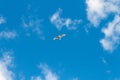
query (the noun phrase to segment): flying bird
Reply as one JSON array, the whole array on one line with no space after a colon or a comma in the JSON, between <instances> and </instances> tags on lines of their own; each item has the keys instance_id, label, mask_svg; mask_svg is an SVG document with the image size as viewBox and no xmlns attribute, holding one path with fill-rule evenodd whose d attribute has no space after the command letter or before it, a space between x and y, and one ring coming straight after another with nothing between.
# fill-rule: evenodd
<instances>
[{"instance_id":1,"label":"flying bird","mask_svg":"<svg viewBox=\"0 0 120 80\"><path fill-rule=\"evenodd\" d=\"M53 38L53 40L61 40L64 36L65 38L66 34L61 34Z\"/></svg>"}]
</instances>

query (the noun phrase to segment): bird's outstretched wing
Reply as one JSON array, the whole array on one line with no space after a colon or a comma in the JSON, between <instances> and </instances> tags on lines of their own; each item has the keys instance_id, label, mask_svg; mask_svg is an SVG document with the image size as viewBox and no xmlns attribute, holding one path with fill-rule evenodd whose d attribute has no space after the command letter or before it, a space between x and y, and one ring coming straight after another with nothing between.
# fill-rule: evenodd
<instances>
[{"instance_id":1,"label":"bird's outstretched wing","mask_svg":"<svg viewBox=\"0 0 120 80\"><path fill-rule=\"evenodd\" d=\"M57 36L52 39L55 40L59 39L59 36Z\"/></svg>"}]
</instances>

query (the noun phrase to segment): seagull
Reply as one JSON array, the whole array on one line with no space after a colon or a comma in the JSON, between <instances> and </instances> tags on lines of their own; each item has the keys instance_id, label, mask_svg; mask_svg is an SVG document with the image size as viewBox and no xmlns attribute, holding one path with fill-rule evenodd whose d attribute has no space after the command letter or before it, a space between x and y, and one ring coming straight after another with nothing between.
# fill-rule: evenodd
<instances>
[{"instance_id":1,"label":"seagull","mask_svg":"<svg viewBox=\"0 0 120 80\"><path fill-rule=\"evenodd\" d=\"M53 40L58 40L56 39L60 40L67 35L65 34L61 34L53 38Z\"/></svg>"}]
</instances>

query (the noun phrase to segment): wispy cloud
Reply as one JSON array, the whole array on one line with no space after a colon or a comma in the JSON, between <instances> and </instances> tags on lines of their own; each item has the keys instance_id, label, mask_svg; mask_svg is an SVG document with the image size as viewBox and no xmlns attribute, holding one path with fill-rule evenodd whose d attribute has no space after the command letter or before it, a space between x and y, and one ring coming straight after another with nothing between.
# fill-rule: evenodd
<instances>
[{"instance_id":1,"label":"wispy cloud","mask_svg":"<svg viewBox=\"0 0 120 80\"><path fill-rule=\"evenodd\" d=\"M25 76L22 72L18 74L18 79L21 80L26 80Z\"/></svg>"},{"instance_id":2,"label":"wispy cloud","mask_svg":"<svg viewBox=\"0 0 120 80\"><path fill-rule=\"evenodd\" d=\"M117 77L112 80L120 80L120 78L118 77Z\"/></svg>"},{"instance_id":3,"label":"wispy cloud","mask_svg":"<svg viewBox=\"0 0 120 80\"><path fill-rule=\"evenodd\" d=\"M69 30L76 30L78 25L78 24L82 23L81 22L80 18L79 20L77 19L73 20L70 18L63 18L61 17L62 9L58 9L58 11L53 14L50 19L51 23L55 25L58 30L61 30L64 26Z\"/></svg>"},{"instance_id":4,"label":"wispy cloud","mask_svg":"<svg viewBox=\"0 0 120 80\"><path fill-rule=\"evenodd\" d=\"M1 31L0 34L0 39L14 39L17 35L18 34L14 31Z\"/></svg>"},{"instance_id":5,"label":"wispy cloud","mask_svg":"<svg viewBox=\"0 0 120 80\"><path fill-rule=\"evenodd\" d=\"M75 77L77 78L73 78L72 80L79 80L79 78Z\"/></svg>"},{"instance_id":6,"label":"wispy cloud","mask_svg":"<svg viewBox=\"0 0 120 80\"><path fill-rule=\"evenodd\" d=\"M28 35L28 32L30 37L31 33L36 33L43 41L45 38L43 35L43 33L41 29L41 24L42 20L33 16L29 16L27 17L25 16L21 18L22 20L22 25L24 28L25 30L26 28L26 35Z\"/></svg>"},{"instance_id":7,"label":"wispy cloud","mask_svg":"<svg viewBox=\"0 0 120 80\"><path fill-rule=\"evenodd\" d=\"M42 80L40 76L34 77L32 75L31 80Z\"/></svg>"},{"instance_id":8,"label":"wispy cloud","mask_svg":"<svg viewBox=\"0 0 120 80\"><path fill-rule=\"evenodd\" d=\"M120 6L120 1L118 0L86 0L87 5L87 9L86 12L87 10L88 19L94 26L98 26L100 24L101 20L102 20L108 16L110 12L111 13L116 13L114 14L118 13L116 14L120 13L120 11L119 13L120 9L119 6L120 8L119 4Z\"/></svg>"},{"instance_id":9,"label":"wispy cloud","mask_svg":"<svg viewBox=\"0 0 120 80\"><path fill-rule=\"evenodd\" d=\"M107 28L103 28L102 31L105 35L105 37L104 38L100 40L100 42L105 50L112 52L120 43L120 17L118 14L114 19L113 21L108 24Z\"/></svg>"},{"instance_id":10,"label":"wispy cloud","mask_svg":"<svg viewBox=\"0 0 120 80\"><path fill-rule=\"evenodd\" d=\"M0 24L2 24L6 22L5 18L2 16L0 16Z\"/></svg>"},{"instance_id":11,"label":"wispy cloud","mask_svg":"<svg viewBox=\"0 0 120 80\"><path fill-rule=\"evenodd\" d=\"M12 65L12 57L8 54L11 54L11 51L5 51L7 52L2 52L3 56L4 57L0 58L0 80L13 80L14 79L14 75L12 71L11 72L10 68Z\"/></svg>"},{"instance_id":12,"label":"wispy cloud","mask_svg":"<svg viewBox=\"0 0 120 80\"><path fill-rule=\"evenodd\" d=\"M106 65L108 65L108 63L104 57L101 58L103 63Z\"/></svg>"},{"instance_id":13,"label":"wispy cloud","mask_svg":"<svg viewBox=\"0 0 120 80\"><path fill-rule=\"evenodd\" d=\"M33 76L32 75L31 80L60 80L63 79L59 76L61 75L59 75L55 72L52 71L52 68L51 70L47 64L41 64L38 66L41 70L41 72L42 74L37 76ZM79 78L77 77L73 77L75 78L70 78L70 80L79 80Z\"/></svg>"},{"instance_id":14,"label":"wispy cloud","mask_svg":"<svg viewBox=\"0 0 120 80\"><path fill-rule=\"evenodd\" d=\"M50 70L46 64L42 65L44 64L40 64L39 67L42 71L42 73L44 76L39 75L41 76L35 76L37 77L33 76L32 75L31 80L58 80L58 75L57 77L56 73L54 73Z\"/></svg>"}]
</instances>

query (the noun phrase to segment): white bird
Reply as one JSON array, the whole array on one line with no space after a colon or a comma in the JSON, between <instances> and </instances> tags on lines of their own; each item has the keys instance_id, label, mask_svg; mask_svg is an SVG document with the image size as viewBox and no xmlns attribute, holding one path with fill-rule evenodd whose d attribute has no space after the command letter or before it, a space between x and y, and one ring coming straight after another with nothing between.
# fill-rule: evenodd
<instances>
[{"instance_id":1,"label":"white bird","mask_svg":"<svg viewBox=\"0 0 120 80\"><path fill-rule=\"evenodd\" d=\"M65 38L66 34L63 34L59 35L53 38L53 40L58 40L56 39L61 40L64 36Z\"/></svg>"}]
</instances>

